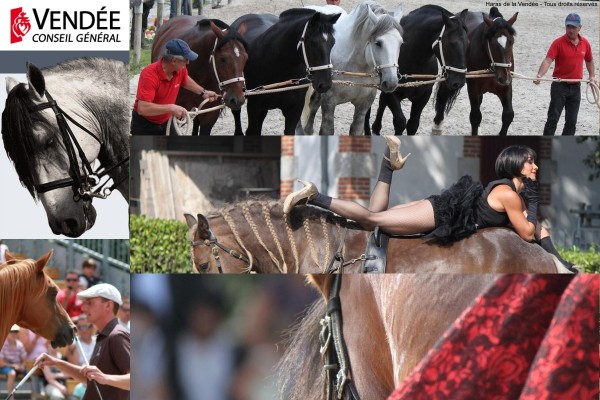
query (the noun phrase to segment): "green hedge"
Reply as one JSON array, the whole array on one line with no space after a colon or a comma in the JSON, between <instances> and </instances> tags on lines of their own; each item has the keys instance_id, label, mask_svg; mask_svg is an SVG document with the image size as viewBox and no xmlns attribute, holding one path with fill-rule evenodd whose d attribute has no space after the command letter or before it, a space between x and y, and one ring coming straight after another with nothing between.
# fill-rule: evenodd
<instances>
[{"instance_id":1,"label":"green hedge","mask_svg":"<svg viewBox=\"0 0 600 400\"><path fill-rule=\"evenodd\" d=\"M173 220L152 219L145 216L130 215L130 237L131 249L130 262L132 273L191 273L192 269L189 246L187 238L188 227L184 222Z\"/></svg>"},{"instance_id":2,"label":"green hedge","mask_svg":"<svg viewBox=\"0 0 600 400\"><path fill-rule=\"evenodd\" d=\"M600 273L600 254L594 245L592 245L587 252L581 251L578 247L574 246L570 248L566 249L558 249L560 254L564 259L573 263L581 268L583 270L580 272L591 273Z\"/></svg>"}]
</instances>

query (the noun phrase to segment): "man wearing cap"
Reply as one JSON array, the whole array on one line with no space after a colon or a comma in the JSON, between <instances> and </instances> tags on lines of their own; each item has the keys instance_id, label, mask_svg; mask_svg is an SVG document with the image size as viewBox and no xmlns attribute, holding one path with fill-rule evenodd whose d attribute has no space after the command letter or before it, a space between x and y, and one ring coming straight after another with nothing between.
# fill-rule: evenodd
<instances>
[{"instance_id":1,"label":"man wearing cap","mask_svg":"<svg viewBox=\"0 0 600 400\"><path fill-rule=\"evenodd\" d=\"M130 334L118 322L116 315L121 304L121 295L115 287L109 284L102 283L96 285L77 294L78 297L84 301L83 310L87 316L87 320L95 325L98 330L95 348L89 363L95 366L105 374L116 375L122 375L130 373ZM81 382L87 382L86 376L83 371L84 367L58 359L47 354L43 354L35 361L42 366L54 366ZM109 385L104 385L96 382L104 400L129 400L129 391ZM100 400L95 384L89 382L82 400Z\"/></svg>"},{"instance_id":2,"label":"man wearing cap","mask_svg":"<svg viewBox=\"0 0 600 400\"><path fill-rule=\"evenodd\" d=\"M581 29L581 17L574 12L566 16L565 25L566 34L554 40L539 68L537 78L542 78L555 60L555 66L552 77L562 79L583 79L583 62L585 62L590 81L595 81L595 70L592 51L589 41L579 33ZM565 109L565 124L561 135L575 135L577 119L581 99L580 82L551 82L551 99L548 111L548 115L543 134L548 135L554 135L563 109ZM539 84L540 80L534 80L534 84Z\"/></svg>"},{"instance_id":3,"label":"man wearing cap","mask_svg":"<svg viewBox=\"0 0 600 400\"><path fill-rule=\"evenodd\" d=\"M187 43L180 39L173 39L167 42L165 52L161 59L149 65L142 70L139 79L136 98L132 112L131 135L166 135L166 129L168 120L172 113L177 119L182 119L187 111L182 107L174 103L181 87L196 93L204 99L217 100L218 96L215 92L203 88L190 77L186 67L189 62L197 59L198 55L190 49Z\"/></svg>"}]
</instances>

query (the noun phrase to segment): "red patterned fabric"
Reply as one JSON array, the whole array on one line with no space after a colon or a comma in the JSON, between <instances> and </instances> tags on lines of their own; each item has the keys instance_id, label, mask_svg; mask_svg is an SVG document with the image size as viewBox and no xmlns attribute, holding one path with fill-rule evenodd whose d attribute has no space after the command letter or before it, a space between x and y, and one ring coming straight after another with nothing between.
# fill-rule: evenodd
<instances>
[{"instance_id":1,"label":"red patterned fabric","mask_svg":"<svg viewBox=\"0 0 600 400\"><path fill-rule=\"evenodd\" d=\"M505 400L509 399L530 400L560 399L597 400L599 396L600 363L599 350L599 275L534 275L512 274L501 276L489 290L475 301L474 305L463 314L415 369L390 396L387 400L433 400L452 399Z\"/></svg>"}]
</instances>

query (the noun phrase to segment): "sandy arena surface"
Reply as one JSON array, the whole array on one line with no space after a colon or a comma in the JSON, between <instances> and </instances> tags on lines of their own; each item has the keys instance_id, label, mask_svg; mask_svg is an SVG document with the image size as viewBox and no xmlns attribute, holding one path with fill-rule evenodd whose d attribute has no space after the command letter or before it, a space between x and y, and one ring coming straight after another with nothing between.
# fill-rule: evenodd
<instances>
[{"instance_id":1,"label":"sandy arena surface","mask_svg":"<svg viewBox=\"0 0 600 400\"><path fill-rule=\"evenodd\" d=\"M517 32L514 48L515 72L532 77L536 74L550 44L555 38L564 34L564 20L567 14L574 11L579 13L582 18L581 34L589 40L595 55L595 64L598 71L599 38L598 23L598 1L569 2L571 6L555 6L548 2L538 1L516 2L493 2L511 5L498 7L505 19L509 19L514 13L519 12L518 18L514 26ZM527 80L515 79L513 83L513 105L515 117L509 129L509 135L542 135L550 96L550 82L543 82L538 86ZM325 0L234 0L229 4L219 9L211 9L209 4L205 5L204 14L210 18L217 18L230 23L243 14L264 12L278 15L285 10L306 5L325 5ZM445 135L470 135L469 115L470 109L466 86L462 90L451 113L445 118ZM497 135L501 125L501 103L495 95L485 94L482 106L483 119L479 131L481 135ZM599 114L597 106L587 102L584 84L577 128L577 135L599 135ZM471 11L489 11L492 2L474 1L438 1L435 3L455 13L467 8ZM346 135L352 119L353 107L350 103L337 106L335 113L335 134ZM263 135L278 135L282 133L283 117L279 110L271 110L268 115L263 126ZM223 114L213 129L213 135L230 135L233 131L233 117L229 111ZM431 98L422 115L418 134L430 135L434 113L433 102ZM421 0L402 2L404 15L421 6L432 2ZM388 109L384 116L382 134L393 134L391 114ZM341 6L349 12L361 1L355 0L341 0ZM399 2L390 0L379 0L381 4L391 11ZM410 111L410 102L405 101L403 109L407 117ZM557 135L562 131L562 119L557 128ZM134 77L131 90L135 94L136 81ZM243 109L243 125L246 126L246 113ZM318 119L314 126L317 133L320 123ZM589 77L584 66L584 78ZM546 77L552 76L550 70ZM228 0L221 0L222 5Z\"/></svg>"}]
</instances>

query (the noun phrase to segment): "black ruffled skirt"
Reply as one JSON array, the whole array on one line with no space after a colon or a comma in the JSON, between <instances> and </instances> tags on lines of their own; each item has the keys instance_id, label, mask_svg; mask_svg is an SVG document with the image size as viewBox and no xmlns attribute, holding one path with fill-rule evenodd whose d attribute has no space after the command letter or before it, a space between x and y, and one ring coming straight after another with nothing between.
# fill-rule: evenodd
<instances>
[{"instance_id":1,"label":"black ruffled skirt","mask_svg":"<svg viewBox=\"0 0 600 400\"><path fill-rule=\"evenodd\" d=\"M477 204L483 192L483 185L479 182L474 182L469 175L465 175L456 183L449 188L442 191L441 195L433 195L427 198L431 203L433 207L435 220L435 229L426 236L430 237L434 237L439 244L448 245L454 242L469 236L476 231L476 217Z\"/></svg>"}]
</instances>

